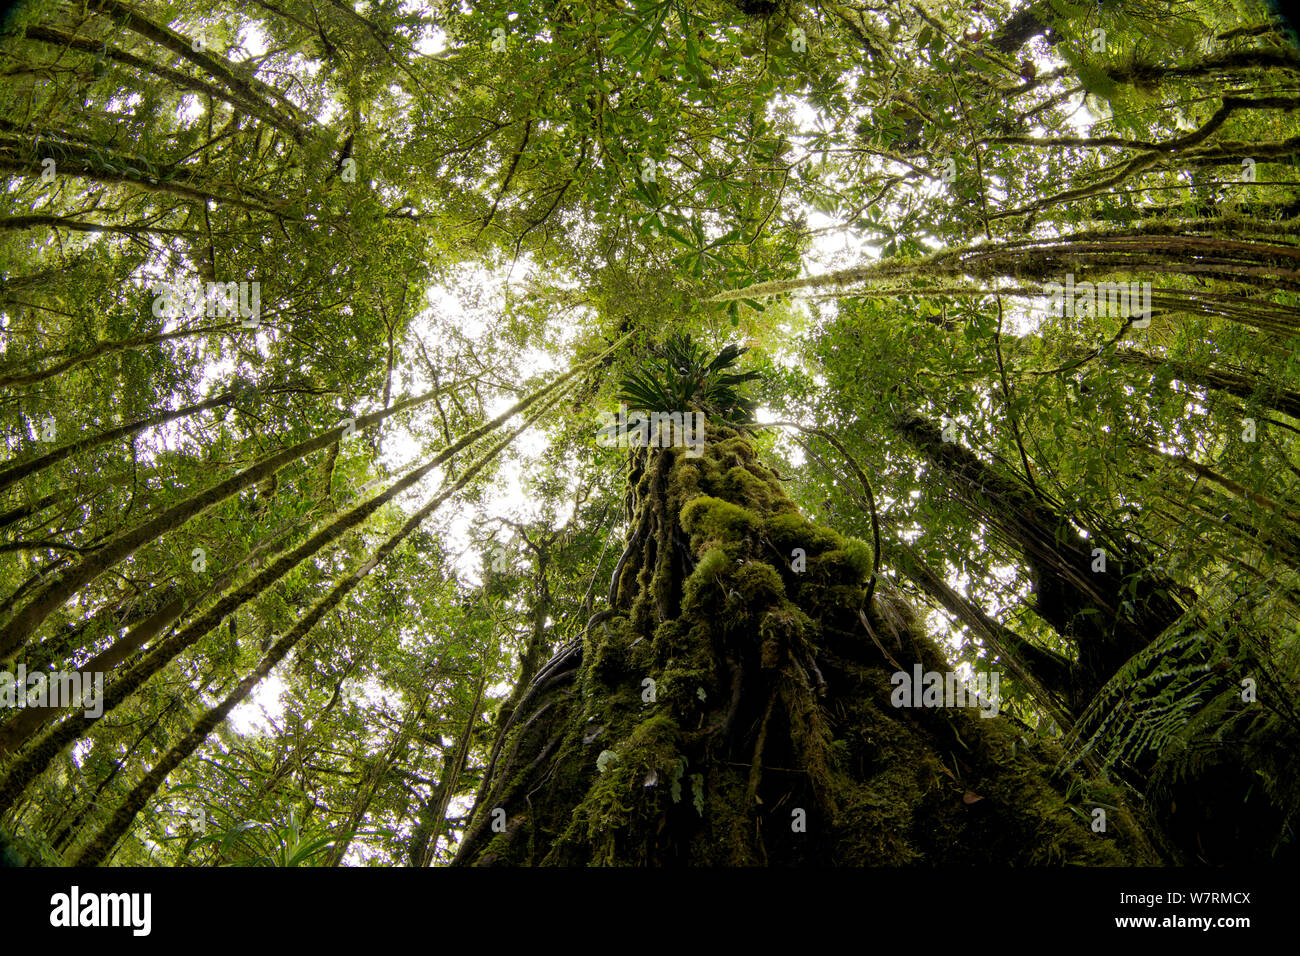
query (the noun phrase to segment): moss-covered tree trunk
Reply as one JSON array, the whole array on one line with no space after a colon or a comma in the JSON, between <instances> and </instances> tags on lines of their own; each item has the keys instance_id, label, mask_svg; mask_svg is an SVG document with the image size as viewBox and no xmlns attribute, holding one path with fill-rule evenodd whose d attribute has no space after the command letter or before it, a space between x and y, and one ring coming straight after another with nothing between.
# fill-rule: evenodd
<instances>
[{"instance_id":1,"label":"moss-covered tree trunk","mask_svg":"<svg viewBox=\"0 0 1300 956\"><path fill-rule=\"evenodd\" d=\"M1300 796L1295 789L1272 782L1295 778L1273 761L1297 750L1294 720L1261 719L1247 732L1227 732L1221 717L1214 732L1162 747L1143 739L1159 721L1158 714L1194 705L1205 714L1223 707L1226 693L1235 713L1254 705L1239 698L1242 678L1258 680L1264 666L1251 648L1262 640L1203 613L1187 613L1177 595L1189 595L1188 607L1198 604L1195 592L1168 579L1145 548L1102 525L1093 524L1086 539L1052 506L1035 498L958 443L944 441L937 423L910 413L895 421L895 429L941 471L947 487L1018 545L1034 581L1034 610L1078 651L1061 683L1059 661L1031 651L1030 671L1047 687L1062 694L1073 719L1085 716L1089 729L1106 725L1110 741L1125 740L1130 749L1113 773L1142 793L1147 820L1167 854L1180 861L1220 865L1271 862L1295 844L1278 836L1290 832ZM1095 564L1093 546L1104 542L1110 554L1107 564ZM1164 456L1201 475L1209 469L1188 459ZM1277 695L1269 702L1287 713L1291 706ZM1250 501L1248 489L1235 486L1236 492ZM1179 684L1193 674L1197 684Z\"/></svg>"},{"instance_id":2,"label":"moss-covered tree trunk","mask_svg":"<svg viewBox=\"0 0 1300 956\"><path fill-rule=\"evenodd\" d=\"M1053 669L1044 669L1035 676L1064 696L1073 716L1077 717L1124 663L1182 618L1185 609L1176 597L1178 586L1156 571L1136 544L1095 525L1091 530L1093 537L1087 539L1047 501L1034 497L1020 484L995 470L958 442L944 440L939 424L919 414L904 414L893 422L897 433L916 448L941 474L946 485L975 514L988 518L1020 550L1033 580L1034 611L1077 650L1077 658L1064 685L1052 685ZM1106 560L1098 564L1095 548L1099 541L1108 545L1102 551Z\"/></svg>"},{"instance_id":3,"label":"moss-covered tree trunk","mask_svg":"<svg viewBox=\"0 0 1300 956\"><path fill-rule=\"evenodd\" d=\"M562 650L533 679L504 729L456 861L460 864L813 865L1125 863L1149 858L1115 832L1095 833L1047 779L1048 753L1026 746L1003 717L983 718L975 707L895 707L893 674L951 669L900 598L879 586L869 609L862 608L873 563L870 547L805 520L743 434L712 427L704 455L692 458L684 448L633 450L627 499L633 534L611 585L612 606L594 616L584 639Z\"/></svg>"}]
</instances>

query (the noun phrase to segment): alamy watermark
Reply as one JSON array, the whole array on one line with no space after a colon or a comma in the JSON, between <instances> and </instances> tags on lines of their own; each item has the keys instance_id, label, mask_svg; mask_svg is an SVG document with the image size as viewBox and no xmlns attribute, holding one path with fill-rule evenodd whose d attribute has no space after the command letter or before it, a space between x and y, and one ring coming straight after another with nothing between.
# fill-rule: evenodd
<instances>
[{"instance_id":1,"label":"alamy watermark","mask_svg":"<svg viewBox=\"0 0 1300 956\"><path fill-rule=\"evenodd\" d=\"M939 707L960 708L979 706L981 718L997 717L1000 707L999 694L1000 672L975 672L974 687L970 687L956 672L923 671L920 663L913 665L912 672L898 671L891 676L891 683L896 687L891 693L891 703L895 708L908 707Z\"/></svg>"},{"instance_id":2,"label":"alamy watermark","mask_svg":"<svg viewBox=\"0 0 1300 956\"><path fill-rule=\"evenodd\" d=\"M1149 325L1151 314L1151 282L1076 282L1072 272L1065 276L1065 283L1049 282L1043 284L1043 293L1048 299L1046 307L1048 314L1067 318L1117 316L1127 319L1134 318L1134 328L1144 328Z\"/></svg>"},{"instance_id":3,"label":"alamy watermark","mask_svg":"<svg viewBox=\"0 0 1300 956\"><path fill-rule=\"evenodd\" d=\"M48 672L39 670L28 673L24 664L19 663L16 672L0 671L0 708L83 708L86 718L97 719L103 714L103 672L73 671Z\"/></svg>"},{"instance_id":4,"label":"alamy watermark","mask_svg":"<svg viewBox=\"0 0 1300 956\"><path fill-rule=\"evenodd\" d=\"M700 458L704 452L706 415L702 412L658 412L629 414L627 405L620 405L618 415L608 411L598 413L602 426L597 435L597 444L602 447L687 447L686 458Z\"/></svg>"},{"instance_id":5,"label":"alamy watermark","mask_svg":"<svg viewBox=\"0 0 1300 956\"><path fill-rule=\"evenodd\" d=\"M209 317L242 317L244 328L256 328L260 320L260 281L206 282L193 281L181 283L154 282L150 286L155 297L152 303L152 310L155 317L173 319L181 316L196 317L205 313Z\"/></svg>"},{"instance_id":6,"label":"alamy watermark","mask_svg":"<svg viewBox=\"0 0 1300 956\"><path fill-rule=\"evenodd\" d=\"M73 885L68 893L57 893L51 896L50 926L61 928L94 927L126 927L131 929L134 936L141 937L151 935L151 892L114 893L106 892L81 892L79 886Z\"/></svg>"}]
</instances>

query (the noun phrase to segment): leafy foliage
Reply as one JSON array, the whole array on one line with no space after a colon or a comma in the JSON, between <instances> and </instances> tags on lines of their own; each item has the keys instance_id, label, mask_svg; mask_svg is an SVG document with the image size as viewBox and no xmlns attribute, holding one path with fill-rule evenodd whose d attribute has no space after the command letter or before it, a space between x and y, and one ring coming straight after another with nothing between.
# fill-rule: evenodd
<instances>
[{"instance_id":1,"label":"leafy foliage","mask_svg":"<svg viewBox=\"0 0 1300 956\"><path fill-rule=\"evenodd\" d=\"M646 411L698 411L750 430L805 514L868 538L872 512L837 453L753 427L761 408L835 434L876 486L888 584L923 604L954 665L1024 667L1002 686L1026 738L1063 739L1095 780L1074 797L1128 789L1159 810L1220 779L1267 798L1271 829L1235 841L1263 857L1294 852L1295 788L1286 781L1300 668L1300 312L1294 44L1264 4L1249 0L1066 4L868 5L707 2L426 4L117 0L92 5L27 3L0 45L0 628L46 588L131 531L308 439L439 390L430 398L302 455L138 544L27 631L13 660L44 669L101 668L115 694L102 721L0 713L0 822L27 859L74 861L122 812L129 821L104 860L128 864L446 862L463 832L499 727L550 653L583 635L621 558L623 479L594 441L596 409L619 399ZM259 281L263 310L254 328L227 314L158 315L153 284ZM1150 324L1100 309L1050 313L1043 286L1072 280L1151 284ZM1060 710L1092 635L1124 626L1145 634L1090 698ZM899 432L904 413L926 418L986 468L968 482ZM503 445L497 415L571 370L580 374L524 412L542 415ZM277 643L353 574L357 585L276 660ZM380 561L380 546L444 490L450 496ZM185 821L201 805L214 809L212 838L198 839ZM397 483L463 438L467 444L409 487ZM1119 569L1103 588L1086 561L1096 547ZM1161 817L1177 855L1203 837ZM240 701L191 747L194 729L235 696ZM691 776L691 802L707 814L707 783ZM1246 677L1262 688L1253 706L1239 696ZM1178 607L1176 627L1151 611Z\"/></svg>"},{"instance_id":2,"label":"leafy foliage","mask_svg":"<svg viewBox=\"0 0 1300 956\"><path fill-rule=\"evenodd\" d=\"M749 349L729 344L711 359L702 344L693 341L689 334L670 336L662 345L653 349L643 368L630 371L624 379L618 398L636 409L650 412L701 411L718 421L731 425L746 425L754 422L755 401L745 394L742 385L760 376L754 371L740 373L728 371Z\"/></svg>"}]
</instances>

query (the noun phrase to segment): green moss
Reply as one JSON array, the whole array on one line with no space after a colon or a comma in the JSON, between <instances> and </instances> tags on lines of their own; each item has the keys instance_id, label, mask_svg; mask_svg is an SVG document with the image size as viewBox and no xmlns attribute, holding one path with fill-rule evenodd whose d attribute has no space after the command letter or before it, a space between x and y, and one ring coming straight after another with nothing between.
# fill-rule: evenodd
<instances>
[{"instance_id":1,"label":"green moss","mask_svg":"<svg viewBox=\"0 0 1300 956\"><path fill-rule=\"evenodd\" d=\"M781 606L770 610L763 615L757 628L760 641L760 663L766 669L777 668L790 648L797 648L811 642L816 633L816 625L803 611L796 606L787 602Z\"/></svg>"},{"instance_id":2,"label":"green moss","mask_svg":"<svg viewBox=\"0 0 1300 956\"><path fill-rule=\"evenodd\" d=\"M683 607L690 607L711 602L720 592L725 594L724 580L732 566L732 560L722 548L716 547L708 550L701 557L693 572L683 585Z\"/></svg>"},{"instance_id":3,"label":"green moss","mask_svg":"<svg viewBox=\"0 0 1300 956\"><path fill-rule=\"evenodd\" d=\"M763 523L763 532L776 548L784 554L796 547L803 548L807 554L814 555L840 546L841 537L832 530L815 525L796 512L772 514L766 517Z\"/></svg>"},{"instance_id":4,"label":"green moss","mask_svg":"<svg viewBox=\"0 0 1300 956\"><path fill-rule=\"evenodd\" d=\"M658 677L660 700L671 706L680 719L696 716L713 703L712 699L720 685L718 674L718 662L712 652L713 641L712 622L686 619L662 624L656 635L656 651L667 655ZM697 693L703 687L706 697L702 700Z\"/></svg>"},{"instance_id":5,"label":"green moss","mask_svg":"<svg viewBox=\"0 0 1300 956\"><path fill-rule=\"evenodd\" d=\"M745 776L732 767L720 767L705 775L706 833L694 844L691 863L701 866L761 866L764 862L755 849L753 835L755 823L747 793Z\"/></svg>"},{"instance_id":6,"label":"green moss","mask_svg":"<svg viewBox=\"0 0 1300 956\"><path fill-rule=\"evenodd\" d=\"M731 436L714 442L710 448L710 457L720 460L737 459L739 463L748 464L756 462L757 456L751 443L747 438L727 429ZM719 434L726 433L720 429Z\"/></svg>"},{"instance_id":7,"label":"green moss","mask_svg":"<svg viewBox=\"0 0 1300 956\"><path fill-rule=\"evenodd\" d=\"M866 543L853 538L843 538L841 548L827 551L807 561L809 576L827 585L845 584L857 588L865 582L870 575L873 563L872 550Z\"/></svg>"},{"instance_id":8,"label":"green moss","mask_svg":"<svg viewBox=\"0 0 1300 956\"><path fill-rule=\"evenodd\" d=\"M604 684L616 679L627 667L627 648L635 638L626 617L616 617L595 627L589 632L583 660L584 671L594 680Z\"/></svg>"},{"instance_id":9,"label":"green moss","mask_svg":"<svg viewBox=\"0 0 1300 956\"><path fill-rule=\"evenodd\" d=\"M669 495L673 500L685 501L698 495L705 489L716 484L719 473L717 465L711 458L706 457L699 459L680 459L670 476Z\"/></svg>"},{"instance_id":10,"label":"green moss","mask_svg":"<svg viewBox=\"0 0 1300 956\"><path fill-rule=\"evenodd\" d=\"M672 477L670 493L680 498L689 499L699 494L704 476L701 467L691 464L683 463L678 465Z\"/></svg>"},{"instance_id":11,"label":"green moss","mask_svg":"<svg viewBox=\"0 0 1300 956\"><path fill-rule=\"evenodd\" d=\"M785 601L785 590L784 583L780 575L771 565L760 562L749 562L740 567L732 578L735 595L728 594L729 600L742 602L748 612Z\"/></svg>"},{"instance_id":12,"label":"green moss","mask_svg":"<svg viewBox=\"0 0 1300 956\"><path fill-rule=\"evenodd\" d=\"M848 563L859 579L864 581L869 578L873 568L874 556L872 547L866 542L854 537L844 537L843 542L843 550L847 557Z\"/></svg>"},{"instance_id":13,"label":"green moss","mask_svg":"<svg viewBox=\"0 0 1300 956\"><path fill-rule=\"evenodd\" d=\"M734 504L712 496L704 495L693 499L681 510L680 521L683 529L691 535L692 548L700 552L706 543L733 541L754 534L758 529L758 524L751 512Z\"/></svg>"},{"instance_id":14,"label":"green moss","mask_svg":"<svg viewBox=\"0 0 1300 956\"><path fill-rule=\"evenodd\" d=\"M572 822L562 839L589 844L593 848L592 864L605 865L631 861L620 859L623 832L634 824L659 815L671 800L671 782L681 774L680 735L676 724L668 715L658 714L642 721L621 741L597 776L586 797L573 811ZM655 797L647 800L645 791L654 791Z\"/></svg>"},{"instance_id":15,"label":"green moss","mask_svg":"<svg viewBox=\"0 0 1300 956\"><path fill-rule=\"evenodd\" d=\"M728 498L743 500L757 510L766 510L771 507L773 499L773 489L770 484L745 467L737 465L731 468L726 472L720 484L720 492Z\"/></svg>"},{"instance_id":16,"label":"green moss","mask_svg":"<svg viewBox=\"0 0 1300 956\"><path fill-rule=\"evenodd\" d=\"M667 778L679 755L679 731L676 723L667 714L658 714L641 721L619 747L620 763L626 773L636 774L655 770L662 771Z\"/></svg>"},{"instance_id":17,"label":"green moss","mask_svg":"<svg viewBox=\"0 0 1300 956\"><path fill-rule=\"evenodd\" d=\"M1124 858L1109 837L1092 834L1048 777L1048 763L1011 750L1013 735L1002 722L942 708L897 710L890 705L892 670L856 616L875 557L869 544L807 521L757 461L748 439L716 428L703 458L689 460L676 451L637 464L632 498L637 525L649 529L624 581L638 583L631 610L596 627L588 639L576 694L564 688L548 700L553 708L523 738L510 772L511 820L525 818L516 832L489 845L510 861L574 864L821 865L931 865L957 863L1112 863ZM929 671L947 667L941 649L925 635L906 603L882 582L868 614L873 629L904 667L917 660ZM695 569L671 537L676 523L689 534ZM792 834L790 808L807 810L809 830ZM793 548L806 550L806 572L795 573L788 565ZM642 700L642 680L655 680L656 701ZM604 749L618 755L598 773L595 761Z\"/></svg>"}]
</instances>

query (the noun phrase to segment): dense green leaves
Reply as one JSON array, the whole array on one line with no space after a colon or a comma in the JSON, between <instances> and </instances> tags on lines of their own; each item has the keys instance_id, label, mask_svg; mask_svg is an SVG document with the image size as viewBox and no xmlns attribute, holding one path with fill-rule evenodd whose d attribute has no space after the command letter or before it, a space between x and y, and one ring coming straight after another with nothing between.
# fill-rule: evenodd
<instances>
[{"instance_id":1,"label":"dense green leaves","mask_svg":"<svg viewBox=\"0 0 1300 956\"><path fill-rule=\"evenodd\" d=\"M108 686L131 688L107 715L61 743L17 715L0 714L0 738L26 744L0 762L0 823L42 859L72 859L146 775L327 591L489 447L485 438L308 555L154 670L141 662L261 570L519 400L626 338L357 585L145 804L111 861L240 865L446 861L513 695L600 608L623 541L623 455L596 444L599 413L620 401L644 411L700 411L737 425L788 418L833 433L872 476L885 538L883 571L930 610L955 662L1005 663L992 622L1037 649L1075 661L1088 618L1135 621L1161 588L1177 597L1232 680L1258 673L1280 691L1260 698L1267 720L1233 709L1223 686L1158 726L1167 753L1222 738L1247 750L1293 723L1300 588L1300 326L1295 84L1300 58L1260 4L1222 1L1052 5L1049 25L1001 3L762 6L695 0L271 4L102 0L25 7L0 45L0 473L22 476L0 492L0 626L68 570L197 493L305 440L443 387L434 399L329 443L146 541L51 610L14 659L50 671L104 663ZM838 452L756 431L807 514L868 538L871 511ZM1028 544L1008 531L1007 500L972 495L898 432L903 414L918 413L1059 521ZM1076 537L1126 565L1113 599L1054 617L1042 570ZM259 321L205 312L159 316L153 288L160 283L259 282ZM1045 286L1073 281L1150 283L1150 324L1103 310L1051 313ZM1043 737L1064 732L1032 685L1008 680L1007 709ZM1077 737L1120 768L1129 737L1092 735L1091 716ZM1137 789L1185 771L1172 757L1125 780ZM1104 699L1141 698L1150 676L1135 671ZM1296 797L1261 763L1278 805ZM920 564L951 586L946 602Z\"/></svg>"}]
</instances>

